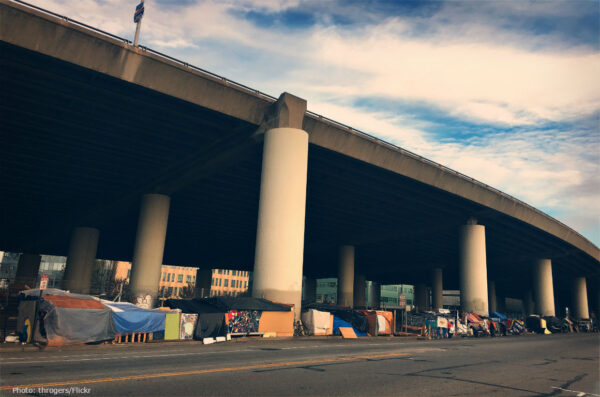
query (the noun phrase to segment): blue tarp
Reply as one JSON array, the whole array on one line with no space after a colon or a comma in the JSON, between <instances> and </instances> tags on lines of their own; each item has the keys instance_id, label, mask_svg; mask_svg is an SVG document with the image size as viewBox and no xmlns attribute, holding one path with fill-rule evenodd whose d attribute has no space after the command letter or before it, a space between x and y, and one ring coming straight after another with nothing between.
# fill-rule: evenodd
<instances>
[{"instance_id":1,"label":"blue tarp","mask_svg":"<svg viewBox=\"0 0 600 397\"><path fill-rule=\"evenodd\" d=\"M361 332L357 329L353 327L352 326L349 322L343 320L336 316L334 316L333 327L333 333L336 335L341 335L341 333L339 330L340 327L344 327L353 328L354 331L357 337L363 337L367 336L367 332Z\"/></svg>"},{"instance_id":2,"label":"blue tarp","mask_svg":"<svg viewBox=\"0 0 600 397\"><path fill-rule=\"evenodd\" d=\"M490 314L489 312L489 317L492 318L497 318L501 321L505 321L507 318L507 316L503 314L496 312L491 312Z\"/></svg>"},{"instance_id":3,"label":"blue tarp","mask_svg":"<svg viewBox=\"0 0 600 397\"><path fill-rule=\"evenodd\" d=\"M110 302L102 301L104 305L112 309L115 329L118 334L125 334L137 332L149 333L151 332L164 331L165 327L165 312L143 309L129 303L115 302Z\"/></svg>"}]
</instances>

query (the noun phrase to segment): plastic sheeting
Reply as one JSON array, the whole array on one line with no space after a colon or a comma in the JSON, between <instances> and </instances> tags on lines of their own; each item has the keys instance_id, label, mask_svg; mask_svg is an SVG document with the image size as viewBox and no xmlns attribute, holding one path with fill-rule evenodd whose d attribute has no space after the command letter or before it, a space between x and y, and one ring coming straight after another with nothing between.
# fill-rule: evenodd
<instances>
[{"instance_id":1,"label":"plastic sheeting","mask_svg":"<svg viewBox=\"0 0 600 397\"><path fill-rule=\"evenodd\" d=\"M315 309L311 309L301 314L302 324L306 327L310 335L324 335L328 334L331 330L330 313L328 312L319 311Z\"/></svg>"},{"instance_id":2,"label":"plastic sheeting","mask_svg":"<svg viewBox=\"0 0 600 397\"><path fill-rule=\"evenodd\" d=\"M306 305L306 309L315 309L322 311L329 312L335 316L351 324L353 328L361 334L366 334L369 330L369 325L368 321L367 316L361 313L345 307L340 306L330 305L315 303L310 304Z\"/></svg>"},{"instance_id":3,"label":"plastic sheeting","mask_svg":"<svg viewBox=\"0 0 600 397\"><path fill-rule=\"evenodd\" d=\"M115 325L115 329L118 334L125 334L139 332L148 333L153 332L164 331L165 327L165 312L144 309L130 303L113 302L107 301L102 301L102 303L113 311L113 317Z\"/></svg>"},{"instance_id":4,"label":"plastic sheeting","mask_svg":"<svg viewBox=\"0 0 600 397\"><path fill-rule=\"evenodd\" d=\"M113 314L111 310L107 308L99 309L86 309L58 307L47 301L42 299L39 306L41 322L39 326L41 334L46 340L48 346L58 346L62 345L95 342L114 339L116 335L113 319Z\"/></svg>"},{"instance_id":5,"label":"plastic sheeting","mask_svg":"<svg viewBox=\"0 0 600 397\"><path fill-rule=\"evenodd\" d=\"M227 327L225 319L225 313L198 313L198 319L194 335L194 339L201 340L204 338L214 338L220 336L226 336L227 332Z\"/></svg>"},{"instance_id":6,"label":"plastic sheeting","mask_svg":"<svg viewBox=\"0 0 600 397\"><path fill-rule=\"evenodd\" d=\"M341 335L339 328L344 327L353 329L356 335L356 336L361 337L367 336L367 332L362 332L352 326L352 324L336 316L334 316L334 318L333 331L335 335Z\"/></svg>"}]
</instances>

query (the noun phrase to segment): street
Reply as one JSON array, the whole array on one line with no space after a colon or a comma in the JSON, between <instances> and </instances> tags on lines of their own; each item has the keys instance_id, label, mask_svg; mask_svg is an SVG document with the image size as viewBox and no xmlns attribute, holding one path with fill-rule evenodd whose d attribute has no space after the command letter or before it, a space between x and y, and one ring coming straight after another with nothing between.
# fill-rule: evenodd
<instances>
[{"instance_id":1,"label":"street","mask_svg":"<svg viewBox=\"0 0 600 397\"><path fill-rule=\"evenodd\" d=\"M434 341L382 337L345 340L335 338L239 341L210 345L195 343L84 346L42 351L2 351L1 388L2 395L54 395L59 394L110 396L128 395L135 396L240 396L297 396L418 396L478 396L492 394L503 396L599 396L599 334L556 334L493 338L462 338Z\"/></svg>"}]
</instances>

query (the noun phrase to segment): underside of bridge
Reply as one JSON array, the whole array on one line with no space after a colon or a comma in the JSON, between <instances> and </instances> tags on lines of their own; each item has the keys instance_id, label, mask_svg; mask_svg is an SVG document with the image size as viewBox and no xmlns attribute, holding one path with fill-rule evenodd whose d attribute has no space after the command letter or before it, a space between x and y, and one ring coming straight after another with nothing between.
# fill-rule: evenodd
<instances>
[{"instance_id":1,"label":"underside of bridge","mask_svg":"<svg viewBox=\"0 0 600 397\"><path fill-rule=\"evenodd\" d=\"M0 41L1 183L0 207L2 212L0 250L67 255L70 231L77 226L92 226L100 228L99 258L131 261L141 194L152 192L169 194L171 201L164 258L166 264L253 270L261 167L262 142L252 136L259 126L81 67ZM458 288L458 227L474 216L485 227L489 278L495 280L507 295L514 295L530 282L530 264L537 258L552 258L555 278L559 280L577 276L587 276L590 287L599 283L598 261L560 239L516 219L450 193L310 143L309 149L304 274L310 277L335 277L337 273L337 249L345 243L356 246L356 271L384 284L425 280L432 267L444 267L444 288Z\"/></svg>"}]
</instances>

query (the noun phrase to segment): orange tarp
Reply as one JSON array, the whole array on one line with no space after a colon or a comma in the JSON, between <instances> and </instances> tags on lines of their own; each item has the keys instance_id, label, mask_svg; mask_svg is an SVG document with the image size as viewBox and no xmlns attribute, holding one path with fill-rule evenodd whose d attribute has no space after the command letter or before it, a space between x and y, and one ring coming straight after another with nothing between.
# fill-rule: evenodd
<instances>
[{"instance_id":1,"label":"orange tarp","mask_svg":"<svg viewBox=\"0 0 600 397\"><path fill-rule=\"evenodd\" d=\"M91 299L87 299L75 298L67 296L59 295L43 295L43 299L49 302L56 307L69 308L92 309L99 309L101 310L105 308L100 301Z\"/></svg>"}]
</instances>

